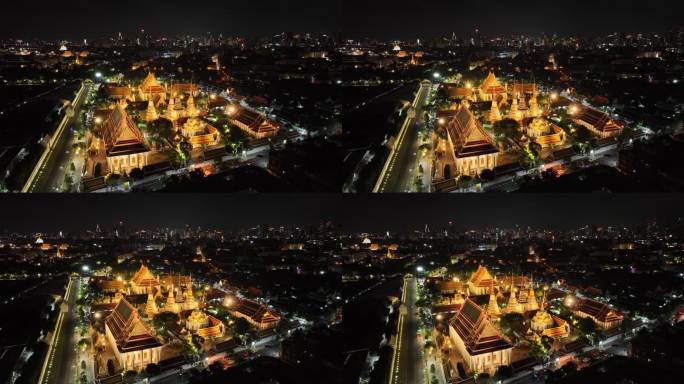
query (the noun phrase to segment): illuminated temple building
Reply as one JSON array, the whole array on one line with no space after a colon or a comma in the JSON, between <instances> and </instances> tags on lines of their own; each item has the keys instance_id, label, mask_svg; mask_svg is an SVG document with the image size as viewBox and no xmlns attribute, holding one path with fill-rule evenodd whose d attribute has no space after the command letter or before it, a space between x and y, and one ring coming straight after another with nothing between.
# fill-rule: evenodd
<instances>
[{"instance_id":1,"label":"illuminated temple building","mask_svg":"<svg viewBox=\"0 0 684 384\"><path fill-rule=\"evenodd\" d=\"M280 321L280 316L277 314L271 311L264 305L253 301L242 299L233 308L229 308L230 314L237 317L243 318L249 322L255 328L262 330L276 327Z\"/></svg>"},{"instance_id":2,"label":"illuminated temple building","mask_svg":"<svg viewBox=\"0 0 684 384\"><path fill-rule=\"evenodd\" d=\"M624 126L612 119L611 119L609 115L601 111L592 108L584 107L578 114L574 120L574 122L585 127L598 136L602 138L614 137L620 134L623 130Z\"/></svg>"},{"instance_id":3,"label":"illuminated temple building","mask_svg":"<svg viewBox=\"0 0 684 384\"><path fill-rule=\"evenodd\" d=\"M474 116L467 106L462 105L445 117L445 127L439 129L437 142L435 148L435 162L433 180L439 181L452 179L460 175L471 176L476 176L486 169L490 170L496 167L499 151L491 138Z\"/></svg>"},{"instance_id":4,"label":"illuminated temple building","mask_svg":"<svg viewBox=\"0 0 684 384\"><path fill-rule=\"evenodd\" d=\"M574 315L583 318L589 318L593 320L599 328L606 330L620 326L625 316L620 312L611 308L606 304L590 299L582 299L578 305L572 311Z\"/></svg>"},{"instance_id":5,"label":"illuminated temple building","mask_svg":"<svg viewBox=\"0 0 684 384\"><path fill-rule=\"evenodd\" d=\"M239 128L248 135L252 137L259 138L271 137L276 135L280 129L279 125L258 112L234 105L230 104L225 107L225 112L228 116L231 123Z\"/></svg>"},{"instance_id":6,"label":"illuminated temple building","mask_svg":"<svg viewBox=\"0 0 684 384\"><path fill-rule=\"evenodd\" d=\"M224 327L222 322L214 317L199 310L194 310L186 320L186 328L194 334L204 338L213 337L219 337L223 335L224 331Z\"/></svg>"},{"instance_id":7,"label":"illuminated temple building","mask_svg":"<svg viewBox=\"0 0 684 384\"><path fill-rule=\"evenodd\" d=\"M538 334L539 335L556 339L568 337L570 333L569 324L563 319L548 312L545 305L546 301L546 291L545 293L541 305L532 318L530 324L530 331Z\"/></svg>"},{"instance_id":8,"label":"illuminated temple building","mask_svg":"<svg viewBox=\"0 0 684 384\"><path fill-rule=\"evenodd\" d=\"M110 315L105 319L105 332L106 338L112 348L121 368L125 371L130 370L139 371L145 368L149 363L159 363L161 355L162 344L153 336L149 328L139 319L137 311L127 300L122 298L118 303Z\"/></svg>"},{"instance_id":9,"label":"illuminated temple building","mask_svg":"<svg viewBox=\"0 0 684 384\"><path fill-rule=\"evenodd\" d=\"M187 106L185 114L188 118L185 123L181 126L181 133L186 138L193 148L217 145L220 141L220 135L218 130L199 117L200 111L196 108L193 95L191 94L188 99Z\"/></svg>"},{"instance_id":10,"label":"illuminated temple building","mask_svg":"<svg viewBox=\"0 0 684 384\"><path fill-rule=\"evenodd\" d=\"M149 150L142 133L132 119L125 110L125 106L124 102L118 102L109 116L100 127L98 136L93 137L90 147L90 151L95 153L95 155L104 154L110 172L118 174L128 173L135 168L142 168L147 165Z\"/></svg>"},{"instance_id":11,"label":"illuminated temple building","mask_svg":"<svg viewBox=\"0 0 684 384\"><path fill-rule=\"evenodd\" d=\"M491 323L483 308L467 298L462 307L449 322L449 339L462 358L470 371L494 373L498 367L510 365L513 347Z\"/></svg>"},{"instance_id":12,"label":"illuminated temple building","mask_svg":"<svg viewBox=\"0 0 684 384\"><path fill-rule=\"evenodd\" d=\"M491 275L486 267L480 265L467 282L467 286L470 294L477 295L483 295L493 289L494 279Z\"/></svg>"},{"instance_id":13,"label":"illuminated temple building","mask_svg":"<svg viewBox=\"0 0 684 384\"><path fill-rule=\"evenodd\" d=\"M543 148L551 147L563 144L565 141L565 133L561 128L545 119L540 117L534 118L527 128L527 135L530 140L538 144Z\"/></svg>"}]
</instances>

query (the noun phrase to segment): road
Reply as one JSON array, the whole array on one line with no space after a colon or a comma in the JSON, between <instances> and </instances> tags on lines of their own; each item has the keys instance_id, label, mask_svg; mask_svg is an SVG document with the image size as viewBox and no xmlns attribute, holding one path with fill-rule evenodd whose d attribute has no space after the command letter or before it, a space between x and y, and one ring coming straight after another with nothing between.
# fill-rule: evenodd
<instances>
[{"instance_id":1,"label":"road","mask_svg":"<svg viewBox=\"0 0 684 384\"><path fill-rule=\"evenodd\" d=\"M414 277L405 279L402 291L402 309L399 317L397 337L392 362L389 384L422 384L424 380L424 368L421 343L419 342L418 331L419 320L417 314L417 309L415 304L416 298L416 281Z\"/></svg>"},{"instance_id":2,"label":"road","mask_svg":"<svg viewBox=\"0 0 684 384\"><path fill-rule=\"evenodd\" d=\"M77 324L77 313L76 304L78 293L80 289L80 279L73 277L69 281L60 313L58 317L53 335L39 380L39 384L51 384L70 383L76 381L77 367L77 344L77 338L74 331Z\"/></svg>"},{"instance_id":3,"label":"road","mask_svg":"<svg viewBox=\"0 0 684 384\"><path fill-rule=\"evenodd\" d=\"M64 177L71 162L73 151L72 145L75 138L73 128L81 123L79 118L82 105L90 91L92 86L91 84L85 84L74 103L74 111L73 116L69 119L62 129L59 129L54 133L58 135L55 141L54 146L50 151L29 188L27 192L60 192L64 181Z\"/></svg>"},{"instance_id":4,"label":"road","mask_svg":"<svg viewBox=\"0 0 684 384\"><path fill-rule=\"evenodd\" d=\"M419 141L418 133L423 124L423 108L427 101L431 84L421 84L413 104L415 112L415 118L408 115L399 133L394 149L390 154L380 176L374 192L385 193L396 193L411 192L415 189L414 182L419 162Z\"/></svg>"}]
</instances>

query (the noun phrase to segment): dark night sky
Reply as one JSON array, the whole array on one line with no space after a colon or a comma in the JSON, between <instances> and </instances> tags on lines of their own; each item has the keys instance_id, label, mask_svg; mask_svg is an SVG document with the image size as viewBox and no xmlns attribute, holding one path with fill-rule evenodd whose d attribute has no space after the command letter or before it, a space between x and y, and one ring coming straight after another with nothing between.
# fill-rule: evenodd
<instances>
[{"instance_id":1,"label":"dark night sky","mask_svg":"<svg viewBox=\"0 0 684 384\"><path fill-rule=\"evenodd\" d=\"M684 216L684 195L675 194L629 195L597 194L571 195L491 195L358 195L320 194L296 195L218 194L212 195L128 194L124 195L7 195L0 199L0 231L74 231L100 224L104 228L110 228L119 220L124 219L130 228L158 226L180 228L186 224L223 229L244 228L260 224L306 226L330 219L342 229L354 231L403 231L421 228L427 223L434 228L443 226L451 220L460 229L492 226L511 227L516 225L547 226L558 228L575 228L586 224L609 225L642 224L653 218L666 221Z\"/></svg>"},{"instance_id":2,"label":"dark night sky","mask_svg":"<svg viewBox=\"0 0 684 384\"><path fill-rule=\"evenodd\" d=\"M471 1L449 0L279 0L236 1L218 0L109 0L65 0L48 2L16 1L5 2L0 19L0 36L23 37L40 37L54 39L110 36L119 31L129 35L143 26L152 34L212 32L230 35L267 35L283 31L341 32L348 36L372 36L384 38L413 38L458 33L468 33L478 26L484 34L549 32L588 34L613 31L661 31L682 23L681 16L684 11L684 2L671 0L576 0L572 1L532 0L485 0Z\"/></svg>"}]
</instances>

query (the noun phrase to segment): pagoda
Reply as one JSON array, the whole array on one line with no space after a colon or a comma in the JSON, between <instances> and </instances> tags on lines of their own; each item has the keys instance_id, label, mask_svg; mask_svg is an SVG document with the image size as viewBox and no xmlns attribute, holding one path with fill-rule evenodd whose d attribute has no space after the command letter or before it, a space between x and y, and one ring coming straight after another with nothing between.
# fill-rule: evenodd
<instances>
[{"instance_id":1,"label":"pagoda","mask_svg":"<svg viewBox=\"0 0 684 384\"><path fill-rule=\"evenodd\" d=\"M528 112L530 117L540 117L541 115L541 111L539 107L536 92L535 90L529 102L529 110Z\"/></svg>"},{"instance_id":2,"label":"pagoda","mask_svg":"<svg viewBox=\"0 0 684 384\"><path fill-rule=\"evenodd\" d=\"M194 101L194 97L191 93L190 95L187 102L187 107L185 113L186 116L190 118L196 118L200 115L200 111L196 108Z\"/></svg>"},{"instance_id":3,"label":"pagoda","mask_svg":"<svg viewBox=\"0 0 684 384\"><path fill-rule=\"evenodd\" d=\"M159 117L156 109L153 102L152 103L151 97L148 101L148 105L144 120L148 123L149 123L158 119Z\"/></svg>"},{"instance_id":4,"label":"pagoda","mask_svg":"<svg viewBox=\"0 0 684 384\"><path fill-rule=\"evenodd\" d=\"M511 107L509 111L508 118L512 119L516 121L522 121L523 117L522 113L519 109L518 100L518 96L519 95L515 94L512 101Z\"/></svg>"},{"instance_id":5,"label":"pagoda","mask_svg":"<svg viewBox=\"0 0 684 384\"><path fill-rule=\"evenodd\" d=\"M527 301L524 306L524 308L526 312L538 310L539 306L536 299L535 292L532 285L531 284L527 297Z\"/></svg>"},{"instance_id":6,"label":"pagoda","mask_svg":"<svg viewBox=\"0 0 684 384\"><path fill-rule=\"evenodd\" d=\"M492 284L490 290L489 302L487 308L487 315L491 318L495 318L499 316L500 316L501 312L498 305L496 296L494 293L494 282L492 279Z\"/></svg>"},{"instance_id":7,"label":"pagoda","mask_svg":"<svg viewBox=\"0 0 684 384\"><path fill-rule=\"evenodd\" d=\"M169 291L166 303L164 307L165 311L170 312L176 313L176 314L180 312L180 307L178 303L176 303L174 295L174 290L172 285L169 290Z\"/></svg>"},{"instance_id":8,"label":"pagoda","mask_svg":"<svg viewBox=\"0 0 684 384\"><path fill-rule=\"evenodd\" d=\"M513 284L511 284L509 300L508 300L506 308L504 310L505 313L522 313L523 311L522 305L517 301L516 294L516 289Z\"/></svg>"},{"instance_id":9,"label":"pagoda","mask_svg":"<svg viewBox=\"0 0 684 384\"><path fill-rule=\"evenodd\" d=\"M170 97L166 112L165 117L172 122L175 122L180 117L176 109L175 99L174 97Z\"/></svg>"},{"instance_id":10,"label":"pagoda","mask_svg":"<svg viewBox=\"0 0 684 384\"><path fill-rule=\"evenodd\" d=\"M493 124L503 119L502 118L502 117L499 109L496 100L492 100L491 109L489 115L489 122Z\"/></svg>"},{"instance_id":11,"label":"pagoda","mask_svg":"<svg viewBox=\"0 0 684 384\"><path fill-rule=\"evenodd\" d=\"M157 307L155 299L152 293L148 293L146 307L145 311L149 318L151 318L158 313L158 307Z\"/></svg>"}]
</instances>

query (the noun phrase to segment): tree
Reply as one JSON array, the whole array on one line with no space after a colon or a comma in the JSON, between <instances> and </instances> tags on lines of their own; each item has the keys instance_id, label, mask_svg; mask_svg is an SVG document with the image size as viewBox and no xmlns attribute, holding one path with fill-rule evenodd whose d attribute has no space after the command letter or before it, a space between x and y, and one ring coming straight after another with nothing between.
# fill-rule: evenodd
<instances>
[{"instance_id":1,"label":"tree","mask_svg":"<svg viewBox=\"0 0 684 384\"><path fill-rule=\"evenodd\" d=\"M586 335L591 335L595 332L596 328L596 325L592 319L588 318L583 318L578 321L578 322L577 326L580 331Z\"/></svg>"},{"instance_id":2,"label":"tree","mask_svg":"<svg viewBox=\"0 0 684 384\"><path fill-rule=\"evenodd\" d=\"M522 133L518 122L510 118L506 118L502 120L495 123L492 127L496 136L502 138L509 140L518 141L522 138Z\"/></svg>"},{"instance_id":3,"label":"tree","mask_svg":"<svg viewBox=\"0 0 684 384\"><path fill-rule=\"evenodd\" d=\"M125 372L123 376L124 383L130 384L134 383L137 376L137 372L130 370L129 370Z\"/></svg>"},{"instance_id":4,"label":"tree","mask_svg":"<svg viewBox=\"0 0 684 384\"><path fill-rule=\"evenodd\" d=\"M149 363L151 364L148 364L145 370L148 375L153 376L159 375L161 372L161 367L157 364L153 363Z\"/></svg>"},{"instance_id":5,"label":"tree","mask_svg":"<svg viewBox=\"0 0 684 384\"><path fill-rule=\"evenodd\" d=\"M171 122L165 119L158 119L158 120L151 122L147 124L147 131L152 141L160 143L163 145L171 146L171 142L173 139L175 133Z\"/></svg>"},{"instance_id":6,"label":"tree","mask_svg":"<svg viewBox=\"0 0 684 384\"><path fill-rule=\"evenodd\" d=\"M178 325L179 319L178 315L174 313L170 312L163 312L154 317L153 322L155 328L164 331L169 330L173 332L177 331L179 327Z\"/></svg>"},{"instance_id":7,"label":"tree","mask_svg":"<svg viewBox=\"0 0 684 384\"><path fill-rule=\"evenodd\" d=\"M493 170L487 169L483 171L482 171L480 175L480 178L485 181L493 181L496 177L496 175Z\"/></svg>"},{"instance_id":8,"label":"tree","mask_svg":"<svg viewBox=\"0 0 684 384\"><path fill-rule=\"evenodd\" d=\"M507 365L505 366L501 366L497 369L496 374L496 378L500 380L507 379L513 376L513 369L511 366Z\"/></svg>"},{"instance_id":9,"label":"tree","mask_svg":"<svg viewBox=\"0 0 684 384\"><path fill-rule=\"evenodd\" d=\"M130 177L135 180L139 180L143 178L144 178L144 172L139 168L133 168L130 173Z\"/></svg>"},{"instance_id":10,"label":"tree","mask_svg":"<svg viewBox=\"0 0 684 384\"><path fill-rule=\"evenodd\" d=\"M518 313L510 313L502 316L500 320L500 327L503 332L509 337L517 339L515 335L516 333L519 334L525 333L524 316Z\"/></svg>"},{"instance_id":11,"label":"tree","mask_svg":"<svg viewBox=\"0 0 684 384\"><path fill-rule=\"evenodd\" d=\"M248 321L243 318L238 318L240 319L237 319L234 326L234 330L236 334L240 335L244 335L250 331L251 330L251 326Z\"/></svg>"},{"instance_id":12,"label":"tree","mask_svg":"<svg viewBox=\"0 0 684 384\"><path fill-rule=\"evenodd\" d=\"M78 345L81 350L81 351L85 351L89 344L89 342L87 339L83 338L84 339L79 340Z\"/></svg>"}]
</instances>

